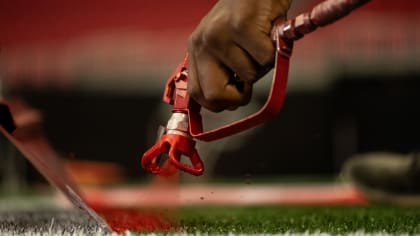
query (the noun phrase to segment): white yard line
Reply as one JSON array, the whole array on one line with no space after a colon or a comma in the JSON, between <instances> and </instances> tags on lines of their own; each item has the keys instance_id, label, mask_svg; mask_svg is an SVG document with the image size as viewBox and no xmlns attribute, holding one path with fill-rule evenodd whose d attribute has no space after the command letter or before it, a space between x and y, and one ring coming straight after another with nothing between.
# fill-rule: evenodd
<instances>
[{"instance_id":1,"label":"white yard line","mask_svg":"<svg viewBox=\"0 0 420 236\"><path fill-rule=\"evenodd\" d=\"M120 207L178 205L176 206L207 205L211 204L222 205L245 205L268 204L280 205L283 204L321 204L355 205L366 204L365 198L353 186L346 184L320 184L290 185L200 185L194 185L162 187L149 186L119 187L112 189L88 188L82 188L85 196L88 202L102 204L107 206Z\"/></svg>"},{"instance_id":2,"label":"white yard line","mask_svg":"<svg viewBox=\"0 0 420 236\"><path fill-rule=\"evenodd\" d=\"M30 232L18 233L10 231L11 232L0 232L0 235L3 236L102 236L106 235L102 232L98 232L93 234L91 233L87 233L83 231L74 231L73 233L65 232L58 232L60 231L54 232L50 232L46 233L44 232L36 233ZM117 234L112 234L113 236L117 236ZM134 236L136 234L130 234Z\"/></svg>"},{"instance_id":3,"label":"white yard line","mask_svg":"<svg viewBox=\"0 0 420 236\"><path fill-rule=\"evenodd\" d=\"M199 233L201 232L193 233L174 233L164 234L165 236L336 236L340 235L355 236L397 236L395 235L406 236L413 234L405 233L400 234L381 232L375 232L367 233L361 230L362 231L351 232L344 234L334 234L323 232L304 232L298 233L290 232L274 234L265 234L267 233L259 234L233 233L221 234ZM163 234L149 233L147 234L139 234L128 232L123 235L126 236L135 236L139 235L146 236L158 236Z\"/></svg>"},{"instance_id":4,"label":"white yard line","mask_svg":"<svg viewBox=\"0 0 420 236\"><path fill-rule=\"evenodd\" d=\"M124 233L123 236L158 236L162 235L169 236L336 236L340 235L353 236L397 236L395 235L406 236L412 235L414 234L404 233L399 234L382 232L373 232L367 233L361 230L362 231L350 232L343 234L334 234L323 232L304 232L298 233L290 232L274 234L253 234L239 233L215 234L196 232L198 233L167 233L163 234L157 233L151 233L141 234L129 232ZM60 236L102 236L105 234L103 232L99 232L94 234L81 231L75 231L72 233L64 232L35 233L27 232L23 233L9 232L0 232L0 235L5 236ZM112 236L117 236L117 234L112 234Z\"/></svg>"}]
</instances>

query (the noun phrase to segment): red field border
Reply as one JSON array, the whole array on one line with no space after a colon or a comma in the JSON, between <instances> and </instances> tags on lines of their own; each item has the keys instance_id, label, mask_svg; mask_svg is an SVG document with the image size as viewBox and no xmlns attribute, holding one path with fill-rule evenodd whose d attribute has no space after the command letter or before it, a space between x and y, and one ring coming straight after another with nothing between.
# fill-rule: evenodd
<instances>
[{"instance_id":1,"label":"red field border","mask_svg":"<svg viewBox=\"0 0 420 236\"><path fill-rule=\"evenodd\" d=\"M316 205L363 205L367 204L366 198L352 186L347 184L301 184L299 185L192 185L165 187L160 186L122 187L106 189L96 188L85 188L84 191L86 199L90 204L113 207L131 207L170 206L170 205L183 206L212 205Z\"/></svg>"}]
</instances>

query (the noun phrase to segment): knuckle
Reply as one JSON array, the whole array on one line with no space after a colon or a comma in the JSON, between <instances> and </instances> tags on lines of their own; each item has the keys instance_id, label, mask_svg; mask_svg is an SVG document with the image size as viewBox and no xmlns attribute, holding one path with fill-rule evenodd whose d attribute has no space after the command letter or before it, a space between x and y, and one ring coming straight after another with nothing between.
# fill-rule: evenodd
<instances>
[{"instance_id":1,"label":"knuckle","mask_svg":"<svg viewBox=\"0 0 420 236\"><path fill-rule=\"evenodd\" d=\"M188 39L188 45L189 49L194 48L196 48L199 44L200 46L201 41L201 37L200 37L198 32L195 32L191 34Z\"/></svg>"},{"instance_id":2,"label":"knuckle","mask_svg":"<svg viewBox=\"0 0 420 236\"><path fill-rule=\"evenodd\" d=\"M204 95L204 100L205 98L206 102L214 106L220 106L223 99L222 98L222 94L217 90L207 90Z\"/></svg>"},{"instance_id":3,"label":"knuckle","mask_svg":"<svg viewBox=\"0 0 420 236\"><path fill-rule=\"evenodd\" d=\"M190 97L194 99L197 102L203 107L213 112L220 112L224 110L224 107L219 106L219 102L216 102L216 99L212 97L210 97L210 99L202 94L200 89L192 87L188 87L188 91L190 95Z\"/></svg>"},{"instance_id":4,"label":"knuckle","mask_svg":"<svg viewBox=\"0 0 420 236\"><path fill-rule=\"evenodd\" d=\"M211 24L206 27L206 29L202 32L201 39L201 43L204 43L202 44L209 47L213 47L221 44L221 38L222 34L219 31L218 26L215 24Z\"/></svg>"},{"instance_id":5,"label":"knuckle","mask_svg":"<svg viewBox=\"0 0 420 236\"><path fill-rule=\"evenodd\" d=\"M251 20L246 17L240 17L240 18L232 20L231 23L231 29L235 36L236 35L238 37L243 36L244 32L247 32L251 27Z\"/></svg>"},{"instance_id":6,"label":"knuckle","mask_svg":"<svg viewBox=\"0 0 420 236\"><path fill-rule=\"evenodd\" d=\"M275 51L274 46L273 46L270 41L270 44L262 44L260 50L256 51L258 52L255 56L255 60L257 61L259 65L263 67L267 67L273 65L275 57Z\"/></svg>"},{"instance_id":7,"label":"knuckle","mask_svg":"<svg viewBox=\"0 0 420 236\"><path fill-rule=\"evenodd\" d=\"M242 69L238 72L239 79L243 80L244 81L255 81L257 78L257 73L255 69L253 68L246 67L242 67Z\"/></svg>"},{"instance_id":8,"label":"knuckle","mask_svg":"<svg viewBox=\"0 0 420 236\"><path fill-rule=\"evenodd\" d=\"M193 32L190 36L188 40L188 45L189 49L211 48L221 44L222 42L222 33L220 33L220 30L216 24L208 24L204 27L202 27L202 29L198 31Z\"/></svg>"},{"instance_id":9,"label":"knuckle","mask_svg":"<svg viewBox=\"0 0 420 236\"><path fill-rule=\"evenodd\" d=\"M219 92L212 90L214 91L207 91L204 95L204 107L206 107L208 109L213 112L220 112L226 109L226 101L227 100L223 99L223 95Z\"/></svg>"}]
</instances>

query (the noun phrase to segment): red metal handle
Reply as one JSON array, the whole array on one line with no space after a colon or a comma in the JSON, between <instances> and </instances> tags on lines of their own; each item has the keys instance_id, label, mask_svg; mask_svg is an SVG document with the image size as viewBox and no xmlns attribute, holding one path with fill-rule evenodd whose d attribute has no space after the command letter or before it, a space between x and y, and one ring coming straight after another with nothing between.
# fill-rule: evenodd
<instances>
[{"instance_id":1,"label":"red metal handle","mask_svg":"<svg viewBox=\"0 0 420 236\"><path fill-rule=\"evenodd\" d=\"M201 117L197 111L197 108L189 109L190 125L190 132L193 137L205 141L211 141L227 137L251 128L266 122L276 116L281 109L284 102L286 91L288 76L289 64L289 60L292 50L292 42L287 42L281 39L276 40L277 51L275 67L275 70L269 95L266 102L259 111L249 116L242 119L218 128L207 131L202 131Z\"/></svg>"},{"instance_id":2,"label":"red metal handle","mask_svg":"<svg viewBox=\"0 0 420 236\"><path fill-rule=\"evenodd\" d=\"M370 0L327 0L313 8L311 12L304 13L291 20L285 22L277 23L273 29L272 36L276 43L276 49L275 70L269 95L267 101L258 112L242 119L218 128L206 131L203 131L202 124L202 119L200 113L201 106L190 97L187 92L188 73L187 72L188 56L185 57L183 61L176 69L167 82L163 98L163 101L173 105L172 112L175 114L182 114L188 118L188 125L179 121L175 126L171 126L171 120L167 123L171 134L163 135L161 140L145 153L142 159L142 166L146 169L153 173L158 174L163 172L156 160L161 153L168 153L170 163L177 168L195 175L202 174L204 167L194 146L195 144L191 137L206 141L210 141L223 138L243 131L263 123L273 118L281 109L284 102L288 77L289 61L292 51L294 41L315 30L317 27L329 24L345 16L351 11L369 1ZM181 155L187 156L191 162L191 166L181 162Z\"/></svg>"},{"instance_id":3,"label":"red metal handle","mask_svg":"<svg viewBox=\"0 0 420 236\"><path fill-rule=\"evenodd\" d=\"M172 112L180 112L188 114L189 122L189 134L193 137L203 141L211 141L229 136L243 131L268 121L274 117L280 110L283 104L285 96L288 77L289 61L292 52L293 40L284 40L282 36L283 32L281 27L276 27L273 34L276 42L276 55L275 70L269 95L265 105L259 111L254 114L237 121L212 130L203 131L202 124L202 119L200 113L201 106L187 95L187 84L188 76L187 72L188 62L188 54L184 59L182 63L178 66L167 82L163 98L163 101L173 105Z\"/></svg>"},{"instance_id":4,"label":"red metal handle","mask_svg":"<svg viewBox=\"0 0 420 236\"><path fill-rule=\"evenodd\" d=\"M215 129L207 131L202 130L201 118L194 103L194 109L189 109L190 125L190 132L193 137L205 141L210 141L223 138L243 131L266 122L274 117L281 109L285 99L287 82L288 80L289 61L292 51L293 45L293 41L300 39L306 34L313 32L318 27L323 26L334 22L350 13L353 10L369 1L370 0L326 0L316 6L309 12L298 15L296 18L283 22L278 23L273 27L272 36L276 43L276 57L275 61L274 74L271 87L267 101L259 111L254 114L237 121Z\"/></svg>"}]
</instances>

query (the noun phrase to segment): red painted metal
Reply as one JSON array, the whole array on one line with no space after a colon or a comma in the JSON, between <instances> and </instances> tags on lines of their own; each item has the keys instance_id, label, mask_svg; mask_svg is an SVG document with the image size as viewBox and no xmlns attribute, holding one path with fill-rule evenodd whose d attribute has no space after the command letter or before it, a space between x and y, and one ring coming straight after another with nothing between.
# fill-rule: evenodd
<instances>
[{"instance_id":1,"label":"red painted metal","mask_svg":"<svg viewBox=\"0 0 420 236\"><path fill-rule=\"evenodd\" d=\"M204 166L195 147L195 142L189 134L185 133L169 133L162 135L161 139L144 154L142 160L142 166L146 169L155 174L163 174L162 169L159 165L157 159L162 153L166 153L171 163L179 169L195 175L201 175L204 170ZM188 57L186 56L181 64L176 69L174 73L170 77L166 85L164 94L163 101L172 105L172 113L179 113L190 114L195 113L199 115L200 106L191 98L187 92L187 71L186 73ZM181 156L183 155L187 157L191 160L191 165L188 165L181 162ZM190 118L190 121L196 122L198 121ZM201 118L199 123L201 126Z\"/></svg>"},{"instance_id":2,"label":"red painted metal","mask_svg":"<svg viewBox=\"0 0 420 236\"><path fill-rule=\"evenodd\" d=\"M166 134L162 136L160 140L145 153L142 159L142 167L155 174L168 175L175 172L171 171L167 171L170 167L164 168L161 167L156 160L162 153L167 153L170 161L174 166L181 170L185 171L194 175L201 175L204 170L204 166L195 147L195 142L192 138L174 134ZM192 165L190 166L181 162L181 154L191 159L190 160ZM163 172L162 168L163 169L167 170Z\"/></svg>"},{"instance_id":3,"label":"red painted metal","mask_svg":"<svg viewBox=\"0 0 420 236\"><path fill-rule=\"evenodd\" d=\"M256 113L237 121L215 129L207 131L203 131L202 120L200 113L200 105L189 97L187 90L188 74L188 54L184 59L171 76L166 84L163 101L172 105L172 112L187 114L189 126L187 132L181 133L163 135L161 139L150 149L145 153L142 159L142 166L147 170L155 174L160 174L162 169L156 160L163 153L169 154L169 163L182 170L195 175L200 175L204 170L203 164L194 146L193 138L205 141L211 141L223 138L243 131L266 122L274 117L281 109L285 99L288 75L289 64L289 60L292 53L293 41L300 39L306 34L313 32L318 27L332 23L345 16L358 7L370 0L327 0L315 6L310 12L301 14L295 18L284 22L278 22L272 30L272 36L276 43L276 49L275 70L270 92L267 100L263 107ZM180 162L181 154L186 156L190 159L192 166Z\"/></svg>"},{"instance_id":4,"label":"red painted metal","mask_svg":"<svg viewBox=\"0 0 420 236\"><path fill-rule=\"evenodd\" d=\"M192 138L194 138L205 141L210 141L223 138L243 131L263 123L273 118L280 110L284 101L288 76L289 60L292 50L292 41L284 41L278 36L277 45L276 69L269 97L266 103L259 112L235 122L213 130L203 131L202 124L202 119L200 113L201 106L190 97L187 91L187 85L188 75L187 71L188 63L188 54L167 81L163 97L163 101L172 105L172 113L184 113L188 115L189 121L189 132L187 136L176 134L166 134L162 136L160 140L143 155L142 162L142 167L154 174L162 174L162 168L158 163L157 158L164 153L168 154L169 162L179 169L194 175L201 175L204 170L204 166L195 147L195 143ZM187 157L191 160L191 165L186 164L181 162L181 154Z\"/></svg>"}]
</instances>

